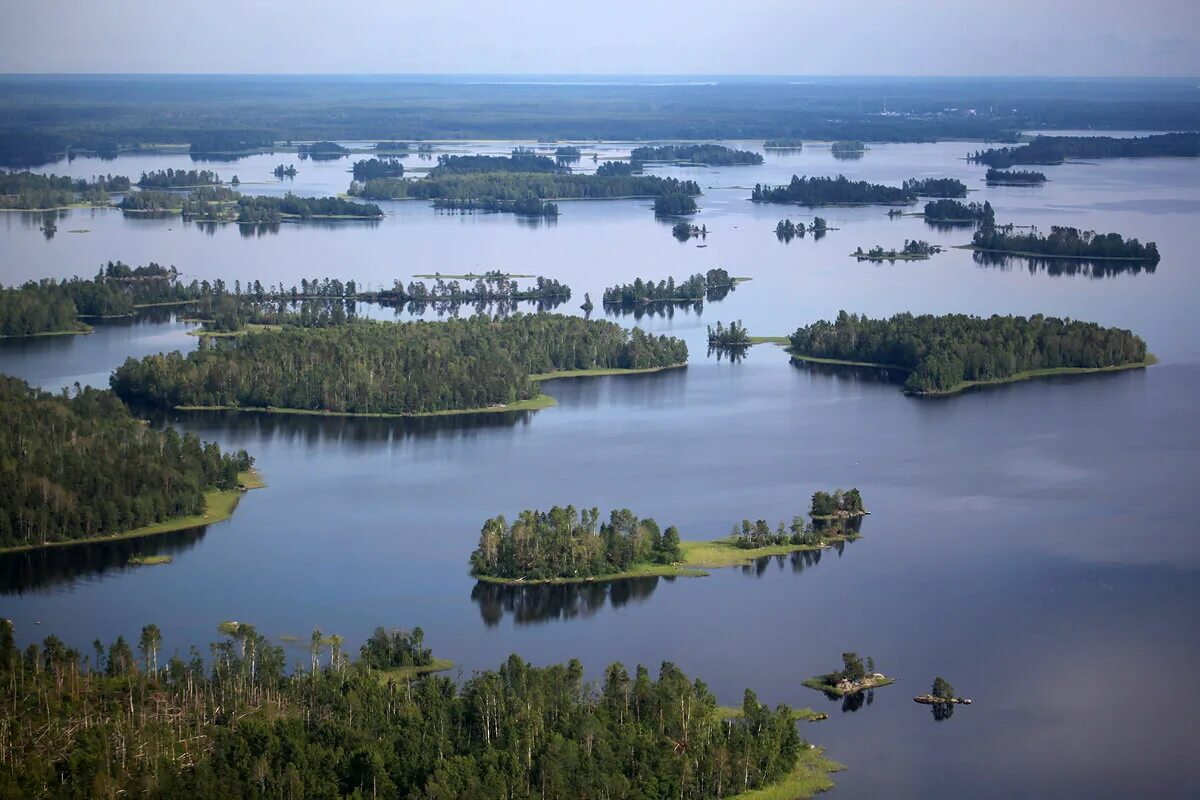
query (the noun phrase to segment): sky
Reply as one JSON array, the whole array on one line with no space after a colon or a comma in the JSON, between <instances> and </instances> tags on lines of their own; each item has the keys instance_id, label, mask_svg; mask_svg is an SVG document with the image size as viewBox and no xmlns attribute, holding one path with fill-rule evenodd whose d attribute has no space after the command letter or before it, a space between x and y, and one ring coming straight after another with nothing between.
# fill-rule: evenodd
<instances>
[{"instance_id":1,"label":"sky","mask_svg":"<svg viewBox=\"0 0 1200 800\"><path fill-rule=\"evenodd\" d=\"M481 1L341 0L270 2L243 0L0 0L0 73L371 73L624 74L1200 76L1200 0L839 0L693 0L681 2L613 0L576 4L566 0Z\"/></svg>"}]
</instances>

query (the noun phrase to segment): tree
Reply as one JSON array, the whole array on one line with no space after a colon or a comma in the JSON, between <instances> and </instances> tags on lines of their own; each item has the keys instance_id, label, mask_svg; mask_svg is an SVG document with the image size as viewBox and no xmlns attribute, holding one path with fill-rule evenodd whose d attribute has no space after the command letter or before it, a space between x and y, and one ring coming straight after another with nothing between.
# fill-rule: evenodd
<instances>
[{"instance_id":1,"label":"tree","mask_svg":"<svg viewBox=\"0 0 1200 800\"><path fill-rule=\"evenodd\" d=\"M862 659L855 652L846 652L842 654L843 668L840 676L853 682L861 681L865 676L865 671Z\"/></svg>"},{"instance_id":2,"label":"tree","mask_svg":"<svg viewBox=\"0 0 1200 800\"><path fill-rule=\"evenodd\" d=\"M157 652L161 642L161 632L157 625L150 624L142 628L139 646L143 659L144 669L153 674L157 674L158 670Z\"/></svg>"},{"instance_id":3,"label":"tree","mask_svg":"<svg viewBox=\"0 0 1200 800\"><path fill-rule=\"evenodd\" d=\"M953 687L940 676L933 681L932 690L932 695L937 698L948 699L954 699L955 695Z\"/></svg>"}]
</instances>

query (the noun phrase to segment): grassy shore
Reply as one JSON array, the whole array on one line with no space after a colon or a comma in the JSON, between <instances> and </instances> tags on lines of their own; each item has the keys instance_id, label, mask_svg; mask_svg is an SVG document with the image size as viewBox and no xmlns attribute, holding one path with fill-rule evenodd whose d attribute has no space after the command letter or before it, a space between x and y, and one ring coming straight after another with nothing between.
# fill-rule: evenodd
<instances>
[{"instance_id":1,"label":"grassy shore","mask_svg":"<svg viewBox=\"0 0 1200 800\"><path fill-rule=\"evenodd\" d=\"M655 373L687 366L685 362L661 367L640 368L636 369L630 368L602 368L560 371L534 374L529 378L534 381L542 381L554 379L585 377L626 375Z\"/></svg>"},{"instance_id":2,"label":"grassy shore","mask_svg":"<svg viewBox=\"0 0 1200 800\"><path fill-rule=\"evenodd\" d=\"M234 338L257 332L282 330L283 325L271 324L260 324L248 323L241 329L234 331L207 331L203 327L191 329L185 332L189 335L213 338Z\"/></svg>"},{"instance_id":3,"label":"grassy shore","mask_svg":"<svg viewBox=\"0 0 1200 800\"><path fill-rule=\"evenodd\" d=\"M204 493L205 510L203 514L175 518L119 533L72 540L48 542L43 544L0 548L0 553L23 552L52 547L67 547L75 545L130 539L211 525L228 519L236 508L244 490L263 488L265 484L256 470L238 474L239 488L230 490L211 490Z\"/></svg>"},{"instance_id":4,"label":"grassy shore","mask_svg":"<svg viewBox=\"0 0 1200 800\"><path fill-rule=\"evenodd\" d=\"M791 710L793 720L810 722L828 719L828 715L823 712L819 712L809 708L800 708ZM743 709L739 707L729 706L718 706L718 712L719 718L723 720L740 718L743 714Z\"/></svg>"},{"instance_id":5,"label":"grassy shore","mask_svg":"<svg viewBox=\"0 0 1200 800\"><path fill-rule=\"evenodd\" d=\"M733 795L729 800L799 800L813 797L834 787L834 783L830 774L844 770L845 766L826 757L823 749L809 745L801 748L795 767L785 778L770 786L760 789Z\"/></svg>"},{"instance_id":6,"label":"grassy shore","mask_svg":"<svg viewBox=\"0 0 1200 800\"><path fill-rule=\"evenodd\" d=\"M647 562L633 565L630 569L622 572L593 576L543 578L531 579L476 575L476 579L488 583L519 586L590 583L606 582L647 577L703 577L710 574L708 570L746 565L765 557L785 555L796 552L820 550L833 543L853 540L859 537L855 534L843 535L829 535L822 545L773 545L750 549L740 548L728 538L704 541L681 541L682 561L665 564Z\"/></svg>"},{"instance_id":7,"label":"grassy shore","mask_svg":"<svg viewBox=\"0 0 1200 800\"><path fill-rule=\"evenodd\" d=\"M831 682L832 676L828 675L812 677L802 682L805 687L841 697L846 695L894 684L896 679L888 677L877 679L865 679L853 689L846 691L839 688L836 684Z\"/></svg>"},{"instance_id":8,"label":"grassy shore","mask_svg":"<svg viewBox=\"0 0 1200 800\"><path fill-rule=\"evenodd\" d=\"M375 672L381 681L385 683L390 680L397 681L408 681L427 674L448 671L454 667L454 661L435 657L429 665L401 667L385 670L379 670Z\"/></svg>"},{"instance_id":9,"label":"grassy shore","mask_svg":"<svg viewBox=\"0 0 1200 800\"><path fill-rule=\"evenodd\" d=\"M92 334L95 328L85 325L79 329L55 331L50 331L26 334L0 335L0 340L63 336Z\"/></svg>"},{"instance_id":10,"label":"grassy shore","mask_svg":"<svg viewBox=\"0 0 1200 800\"><path fill-rule=\"evenodd\" d=\"M168 555L160 555L144 556L139 554L131 557L127 562L129 566L141 566L160 565L172 563L173 559Z\"/></svg>"},{"instance_id":11,"label":"grassy shore","mask_svg":"<svg viewBox=\"0 0 1200 800\"><path fill-rule=\"evenodd\" d=\"M269 407L181 405L173 408L177 411L195 412L200 411L229 411L310 416L394 419L465 414L534 410L556 406L558 402L550 395L540 394L532 398L502 405L476 408L404 413L344 412L316 409L298 409Z\"/></svg>"},{"instance_id":12,"label":"grassy shore","mask_svg":"<svg viewBox=\"0 0 1200 800\"><path fill-rule=\"evenodd\" d=\"M980 252L993 253L1030 258L1062 260L1097 261L1106 261L1136 263L1152 263L1152 259L1131 257L1111 257L1047 254L1028 251L1021 251L978 247L972 244L956 245L956 249L962 249Z\"/></svg>"},{"instance_id":13,"label":"grassy shore","mask_svg":"<svg viewBox=\"0 0 1200 800\"><path fill-rule=\"evenodd\" d=\"M775 344L783 346L790 346L790 339L786 336L749 336L750 345L767 344Z\"/></svg>"}]
</instances>

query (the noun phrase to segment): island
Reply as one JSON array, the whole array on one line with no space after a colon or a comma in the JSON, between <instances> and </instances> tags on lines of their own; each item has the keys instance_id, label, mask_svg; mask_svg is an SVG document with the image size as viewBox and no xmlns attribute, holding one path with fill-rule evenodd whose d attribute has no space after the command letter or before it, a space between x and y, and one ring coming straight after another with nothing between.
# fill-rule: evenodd
<instances>
[{"instance_id":1,"label":"island","mask_svg":"<svg viewBox=\"0 0 1200 800\"><path fill-rule=\"evenodd\" d=\"M697 226L685 221L682 221L675 224L672 228L672 234L679 242L686 242L693 238L707 239L707 225Z\"/></svg>"},{"instance_id":2,"label":"island","mask_svg":"<svg viewBox=\"0 0 1200 800\"><path fill-rule=\"evenodd\" d=\"M320 141L309 144L299 144L297 149L300 159L309 158L315 160L336 160L349 153L349 150L341 145L331 141Z\"/></svg>"},{"instance_id":3,"label":"island","mask_svg":"<svg viewBox=\"0 0 1200 800\"><path fill-rule=\"evenodd\" d=\"M252 470L253 460L245 451L225 453L214 443L203 443L194 433L180 434L173 428L147 428L112 392L86 388L54 396L36 389L17 378L0 375L0 404L9 434L0 438L0 553L88 542L133 538L206 525L230 517L242 491L262 485Z\"/></svg>"},{"instance_id":4,"label":"island","mask_svg":"<svg viewBox=\"0 0 1200 800\"><path fill-rule=\"evenodd\" d=\"M383 178L396 178L403 177L405 170L400 160L396 158L373 158L369 159L356 161L351 171L355 181L365 181Z\"/></svg>"},{"instance_id":5,"label":"island","mask_svg":"<svg viewBox=\"0 0 1200 800\"><path fill-rule=\"evenodd\" d=\"M656 217L670 217L695 214L698 209L694 197L689 194L677 192L660 195L654 198L653 209Z\"/></svg>"},{"instance_id":6,"label":"island","mask_svg":"<svg viewBox=\"0 0 1200 800\"><path fill-rule=\"evenodd\" d=\"M506 318L475 317L437 322L383 322L362 320L326 327L286 326L218 340L211 346L188 354L174 353L127 360L111 377L112 389L128 402L164 409L252 411L256 412L380 417L532 410L553 405L553 399L541 393L537 375L662 370L687 363L687 346L682 340L625 329L615 323L554 314L514 314Z\"/></svg>"},{"instance_id":7,"label":"island","mask_svg":"<svg viewBox=\"0 0 1200 800\"><path fill-rule=\"evenodd\" d=\"M813 233L815 241L823 238L828 230L834 230L828 227L828 223L823 217L815 216L812 223L806 227L803 222L793 223L790 218L781 220L776 225L775 232L777 239L786 243L790 242L794 238L803 238L806 232Z\"/></svg>"},{"instance_id":8,"label":"island","mask_svg":"<svg viewBox=\"0 0 1200 800\"><path fill-rule=\"evenodd\" d=\"M289 165L279 164L272 170L275 177L281 180L285 178L294 179L298 172L297 168L293 165Z\"/></svg>"},{"instance_id":9,"label":"island","mask_svg":"<svg viewBox=\"0 0 1200 800\"><path fill-rule=\"evenodd\" d=\"M885 250L882 246L877 245L865 251L860 247L851 255L859 261L885 261L894 262L898 260L928 260L932 255L942 251L941 246L933 245L924 240L906 240L902 248L898 250L894 249Z\"/></svg>"},{"instance_id":10,"label":"island","mask_svg":"<svg viewBox=\"0 0 1200 800\"><path fill-rule=\"evenodd\" d=\"M733 322L726 328L719 320L714 327L710 325L707 329L708 344L710 351L714 350L733 351L744 350L754 343L743 324L739 320Z\"/></svg>"},{"instance_id":11,"label":"island","mask_svg":"<svg viewBox=\"0 0 1200 800\"><path fill-rule=\"evenodd\" d=\"M124 192L130 189L130 181L128 177L108 175L99 177L92 181L62 176L0 170L0 210L42 211L75 207L108 206L110 192Z\"/></svg>"},{"instance_id":12,"label":"island","mask_svg":"<svg viewBox=\"0 0 1200 800\"><path fill-rule=\"evenodd\" d=\"M1064 226L1052 226L1048 235L1040 235L1036 228L1025 234L1019 233L1011 226L988 226L976 231L967 249L1016 256L1057 259L1077 259L1093 261L1117 260L1142 262L1157 265L1160 258L1156 242L1141 243L1137 238L1124 239L1119 233L1099 234L1093 231L1081 231L1076 228Z\"/></svg>"},{"instance_id":13,"label":"island","mask_svg":"<svg viewBox=\"0 0 1200 800\"><path fill-rule=\"evenodd\" d=\"M599 508L552 507L549 511L524 510L510 525L502 515L485 521L477 547L470 557L471 575L484 582L519 585L553 584L619 580L652 576L707 576L706 569L747 564L761 557L822 549L858 537L861 519L866 513L857 490L832 494L821 492L814 494L811 523L798 516L774 526L761 519L734 525L728 538L705 541L684 541L675 525L662 529L653 518L640 519L628 509L611 510L607 522L601 522ZM828 498L835 497L840 505L828 506Z\"/></svg>"},{"instance_id":14,"label":"island","mask_svg":"<svg viewBox=\"0 0 1200 800\"><path fill-rule=\"evenodd\" d=\"M853 140L839 140L831 143L830 148L831 153L835 158L850 159L861 158L865 153L868 148L861 141Z\"/></svg>"},{"instance_id":15,"label":"island","mask_svg":"<svg viewBox=\"0 0 1200 800\"><path fill-rule=\"evenodd\" d=\"M716 144L692 144L682 145L644 146L633 148L630 155L630 160L635 163L648 162L662 162L692 164L712 166L758 165L763 163L762 155L751 151L739 150Z\"/></svg>"},{"instance_id":16,"label":"island","mask_svg":"<svg viewBox=\"0 0 1200 800\"><path fill-rule=\"evenodd\" d=\"M916 196L910 189L870 183L866 181L851 181L841 174L835 178L825 177L802 177L793 175L790 183L783 186L770 186L756 183L751 195L752 202L795 204L805 206L890 204L914 202Z\"/></svg>"},{"instance_id":17,"label":"island","mask_svg":"<svg viewBox=\"0 0 1200 800\"><path fill-rule=\"evenodd\" d=\"M997 148L974 152L968 156L968 160L998 168L1004 168L1014 165L1057 165L1070 158L1086 159L1160 157L1200 157L1200 132L1181 132L1137 137L1083 136L1038 136L1031 142L1022 146Z\"/></svg>"},{"instance_id":18,"label":"island","mask_svg":"<svg viewBox=\"0 0 1200 800\"><path fill-rule=\"evenodd\" d=\"M973 202L969 204L950 199L940 199L925 203L923 215L926 222L944 226L969 225L980 225L986 227L994 227L995 219L994 211L990 203L986 201L982 204Z\"/></svg>"},{"instance_id":19,"label":"island","mask_svg":"<svg viewBox=\"0 0 1200 800\"><path fill-rule=\"evenodd\" d=\"M215 172L208 170L178 170L168 169L142 173L136 185L141 189L172 189L193 188L201 186L221 185L221 179Z\"/></svg>"},{"instance_id":20,"label":"island","mask_svg":"<svg viewBox=\"0 0 1200 800\"><path fill-rule=\"evenodd\" d=\"M730 276L727 270L713 267L704 274L698 273L683 281L678 282L672 277L656 282L639 278L633 282L605 288L602 302L609 307L631 307L655 304L693 304L708 300L721 300L741 282L749 279Z\"/></svg>"},{"instance_id":21,"label":"island","mask_svg":"<svg viewBox=\"0 0 1200 800\"><path fill-rule=\"evenodd\" d=\"M933 681L931 693L914 697L915 702L928 705L953 704L960 704L969 705L973 701L968 698L956 697L953 687L940 676Z\"/></svg>"},{"instance_id":22,"label":"island","mask_svg":"<svg viewBox=\"0 0 1200 800\"><path fill-rule=\"evenodd\" d=\"M514 653L495 669L480 669L459 681L427 671L449 663L435 658L416 627L409 633L377 629L352 659L342 636L315 630L308 642L288 641L303 650L302 666L292 669L290 654L246 622L222 622L216 643L191 647L191 657L164 656L168 635L153 623L89 650L87 670L81 654L52 634L31 646L39 659L24 659L12 621L0 619L0 662L21 693L7 707L11 767L3 784L12 797L35 797L48 781L107 787L117 796L144 794L149 767L162 794L183 797L212 797L214 785L227 797L258 797L264 781L293 788L297 796L480 797L493 795L486 787L523 787L516 797L604 797L615 787L655 786L664 797L752 799L809 797L832 786L830 773L843 768L800 737L796 721L810 716L782 704L771 709L747 689L736 714L724 709L706 683L665 660L656 671L611 662L592 686L579 659L536 667ZM122 741L139 758L96 758L96 742ZM58 731L88 731L87 736L45 737L46 726Z\"/></svg>"},{"instance_id":23,"label":"island","mask_svg":"<svg viewBox=\"0 0 1200 800\"><path fill-rule=\"evenodd\" d=\"M967 187L961 180L947 178L924 178L922 179L912 179L904 181L903 187L916 197L955 198L964 198L967 193Z\"/></svg>"},{"instance_id":24,"label":"island","mask_svg":"<svg viewBox=\"0 0 1200 800\"><path fill-rule=\"evenodd\" d=\"M876 671L873 658L862 659L854 652L842 653L843 666L841 670L822 675L803 681L805 687L821 691L831 697L844 697L895 683L894 679Z\"/></svg>"},{"instance_id":25,"label":"island","mask_svg":"<svg viewBox=\"0 0 1200 800\"><path fill-rule=\"evenodd\" d=\"M1017 170L1005 170L993 168L989 168L986 173L985 180L989 185L998 186L1023 186L1040 185L1048 182L1045 174L1037 171Z\"/></svg>"},{"instance_id":26,"label":"island","mask_svg":"<svg viewBox=\"0 0 1200 800\"><path fill-rule=\"evenodd\" d=\"M800 138L788 137L770 139L766 140L763 145L764 149L771 150L800 150L803 148L804 140Z\"/></svg>"},{"instance_id":27,"label":"island","mask_svg":"<svg viewBox=\"0 0 1200 800\"><path fill-rule=\"evenodd\" d=\"M905 393L923 397L952 394L971 388L1055 375L1098 373L1141 368L1157 363L1141 338L1125 329L1103 327L1098 324L1038 315L1027 318L1019 316L923 315L899 314L887 319L872 319L842 311L833 322L820 321L799 328L789 338L792 360L891 369L908 373L903 386Z\"/></svg>"}]
</instances>

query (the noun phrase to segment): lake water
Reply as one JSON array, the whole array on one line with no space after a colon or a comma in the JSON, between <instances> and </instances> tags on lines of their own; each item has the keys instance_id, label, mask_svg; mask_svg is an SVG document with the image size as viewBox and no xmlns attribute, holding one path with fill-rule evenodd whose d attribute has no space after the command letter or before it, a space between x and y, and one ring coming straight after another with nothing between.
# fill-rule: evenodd
<instances>
[{"instance_id":1,"label":"lake water","mask_svg":"<svg viewBox=\"0 0 1200 800\"><path fill-rule=\"evenodd\" d=\"M357 645L378 625L423 626L433 648L464 671L496 665L512 651L541 664L580 657L594 677L612 660L653 665L667 659L704 678L724 703L737 704L748 685L765 700L825 709L831 718L801 731L850 768L836 777L838 796L1190 796L1200 781L1195 758L1200 701L1185 676L1200 655L1200 548L1196 543L1200 326L1193 311L1200 283L1192 256L1200 247L1200 161L1174 159L1124 160L1046 168L1052 182L1037 188L986 187L961 157L979 144L876 145L860 160L838 161L817 145L796 153L768 153L762 167L661 169L700 181L707 247L677 243L643 200L564 204L557 223L531 225L504 215L444 215L419 202L389 203L379 224L293 225L246 238L232 225L209 231L175 220L128 220L115 211L70 211L47 240L34 216L0 215L0 280L7 284L45 275L92 274L102 260L173 263L188 276L297 284L302 277L342 277L379 287L420 272L492 269L548 275L576 292L568 311L614 282L691 274L717 265L754 279L702 309L640 319L638 325L688 339L690 367L657 375L549 382L559 407L533 413L403 421L171 415L178 426L255 455L269 488L247 494L233 519L205 530L138 543L141 552L173 554L170 566L127 569L130 544L0 558L0 613L14 619L22 642L54 632L80 648L156 621L174 647L210 642L221 619L249 620L270 636L306 635L316 625ZM738 364L705 357L704 325L741 318L753 334L781 334L843 308L878 315L900 312L1051 313L1132 328L1163 361L1146 371L1022 383L930 402L906 397L884 375L791 365L782 350L760 345ZM871 511L861 539L834 550L686 579L520 590L476 586L466 567L484 518L557 503L630 508L699 539L720 536L741 518L791 519L817 488L859 486ZM780 244L772 233L779 218L810 219L803 209L751 205L748 186L786 181L793 172L896 182L908 177L956 175L992 203L1001 222L1072 225L1157 241L1164 258L1155 271L1098 276L979 265L968 251L952 249L925 262L862 265L846 255L859 246L899 246L907 237L961 245L970 232L937 232L915 217L888 219L881 207L820 210L837 231ZM100 327L93 335L0 343L0 369L48 388L103 380L125 357L196 346L170 312ZM800 686L800 680L835 667L843 650L857 650L900 681L853 710ZM276 154L214 167L245 181L280 162L297 164L306 194L345 191L349 162L303 162ZM910 698L942 674L975 703L940 723ZM184 156L139 156L69 164L81 174L195 166ZM461 149L506 153L507 142Z\"/></svg>"}]
</instances>

